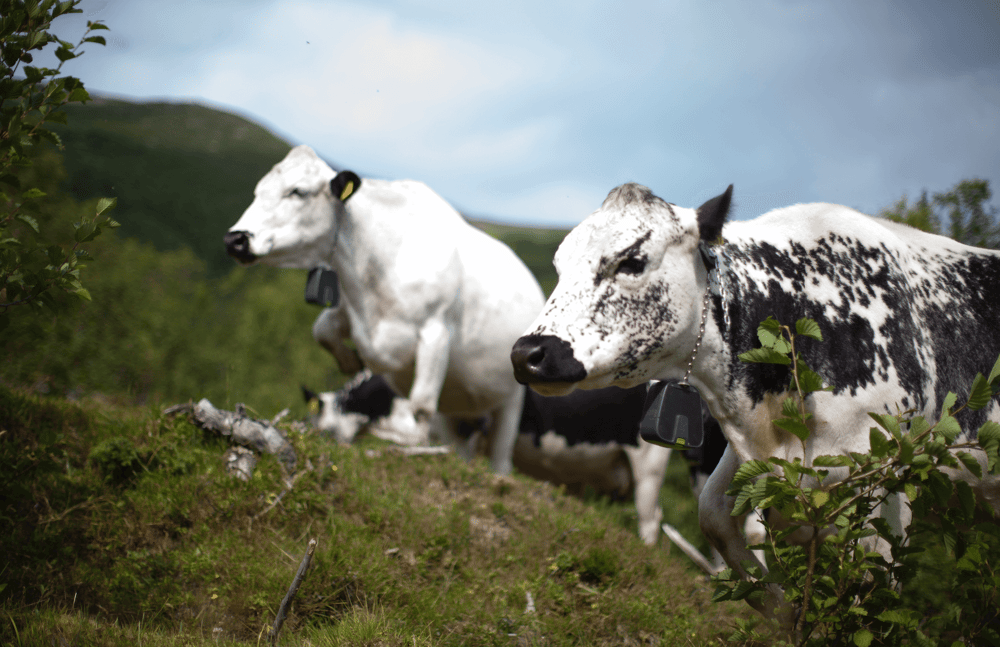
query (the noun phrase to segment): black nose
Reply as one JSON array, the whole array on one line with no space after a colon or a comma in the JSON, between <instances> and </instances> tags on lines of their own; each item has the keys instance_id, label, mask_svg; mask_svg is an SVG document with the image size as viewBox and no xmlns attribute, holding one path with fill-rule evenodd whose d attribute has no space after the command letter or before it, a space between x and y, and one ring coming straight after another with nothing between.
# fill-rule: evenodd
<instances>
[{"instance_id":1,"label":"black nose","mask_svg":"<svg viewBox=\"0 0 1000 647\"><path fill-rule=\"evenodd\" d=\"M516 380L523 384L546 382L576 383L586 378L586 371L583 365L574 357L572 348L569 342L552 335L526 335L516 341L510 354Z\"/></svg>"},{"instance_id":2,"label":"black nose","mask_svg":"<svg viewBox=\"0 0 1000 647\"><path fill-rule=\"evenodd\" d=\"M242 231L229 231L224 236L224 242L228 254L244 264L253 262L257 257L250 251L249 244L249 236L248 232Z\"/></svg>"}]
</instances>

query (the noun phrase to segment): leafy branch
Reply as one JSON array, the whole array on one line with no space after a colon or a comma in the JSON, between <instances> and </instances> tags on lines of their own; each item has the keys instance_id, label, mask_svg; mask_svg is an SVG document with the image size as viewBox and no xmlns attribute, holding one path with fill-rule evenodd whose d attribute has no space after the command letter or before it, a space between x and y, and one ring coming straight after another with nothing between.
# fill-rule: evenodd
<instances>
[{"instance_id":1,"label":"leafy branch","mask_svg":"<svg viewBox=\"0 0 1000 647\"><path fill-rule=\"evenodd\" d=\"M41 242L42 229L37 218L38 201L47 195L37 187L23 187L18 171L29 167L40 143L49 142L61 150L62 142L48 124L66 124L67 116L63 108L70 103L84 103L91 98L80 80L71 76L61 76L64 63L83 54L82 48L86 43L107 44L102 36L91 34L108 28L100 22L88 22L86 31L76 44L62 40L49 31L53 19L66 14L80 13L79 0L0 0L0 330L9 323L8 309L21 305L57 307L53 292L69 292L89 301L90 295L80 281L81 261L91 259L80 246L100 234L102 229L120 226L106 214L115 204L115 199L102 199L97 203L94 215L74 223L73 245L67 250L56 244L46 245ZM55 46L54 53L59 62L55 68L33 66L34 53L51 45Z\"/></svg>"},{"instance_id":2,"label":"leafy branch","mask_svg":"<svg viewBox=\"0 0 1000 647\"><path fill-rule=\"evenodd\" d=\"M940 419L933 425L910 410L893 415L869 413L877 426L869 430L869 452L817 457L810 462L777 458L749 461L739 467L728 493L736 498L734 516L774 507L789 525L780 529L768 525L769 542L753 548L764 550L770 570L753 582L738 581L730 570L720 574L715 599L748 599L761 594L767 583L781 583L787 602L799 608L792 638L797 646L850 642L860 647L903 640L926 641L929 630L960 633L967 641L999 638L987 622L959 622L973 613L996 618L996 564L1000 562L1000 525L979 520L984 510L993 513L964 480L953 480L943 469L956 473L964 469L977 478L1000 472L1000 425L987 421L974 436L964 437L956 415L964 409L982 410L1000 390L1000 358L988 376L976 375L967 402L956 408L957 396L950 392L942 403ZM903 529L895 528L879 514L883 505L909 505L916 520L908 535L941 542L953 558L975 574L962 580L962 589L949 592L958 610L929 626L922 612L908 604L900 592L919 572L912 567L913 555L923 550L903 538ZM807 400L812 393L828 389L796 352L796 335L822 341L818 326L808 318L797 322L794 331L769 317L757 330L762 346L739 356L745 362L781 364L790 367L788 394L782 402L782 416L772 424L796 436L805 447L811 431ZM735 637L746 640L754 633L744 626ZM969 594L967 587L971 583L984 593ZM759 568L748 571L760 576Z\"/></svg>"}]
</instances>

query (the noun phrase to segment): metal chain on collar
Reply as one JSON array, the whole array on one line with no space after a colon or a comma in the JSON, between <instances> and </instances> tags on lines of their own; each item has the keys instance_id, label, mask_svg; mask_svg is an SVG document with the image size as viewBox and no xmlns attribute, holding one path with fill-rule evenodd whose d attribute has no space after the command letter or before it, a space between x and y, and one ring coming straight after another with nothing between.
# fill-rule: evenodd
<instances>
[{"instance_id":1,"label":"metal chain on collar","mask_svg":"<svg viewBox=\"0 0 1000 647\"><path fill-rule=\"evenodd\" d=\"M709 305L710 290L706 290L704 299L698 335L692 354L687 367L686 374L679 384L689 385L688 379L689 379L703 338Z\"/></svg>"},{"instance_id":2,"label":"metal chain on collar","mask_svg":"<svg viewBox=\"0 0 1000 647\"><path fill-rule=\"evenodd\" d=\"M707 287L703 301L703 305L697 339L690 358L685 375L680 384L689 385L688 380L689 379L703 339L711 295L720 296L725 326L724 332L729 330L731 325L728 307L728 296L725 282L722 276L725 270L725 257L720 246L709 246L702 243L704 252L713 262L714 267L707 267Z\"/></svg>"}]
</instances>

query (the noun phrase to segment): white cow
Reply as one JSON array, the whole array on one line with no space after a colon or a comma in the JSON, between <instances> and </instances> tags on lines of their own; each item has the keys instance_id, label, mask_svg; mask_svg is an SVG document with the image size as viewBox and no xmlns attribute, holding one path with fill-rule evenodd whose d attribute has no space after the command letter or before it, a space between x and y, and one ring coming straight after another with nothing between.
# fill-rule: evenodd
<instances>
[{"instance_id":1,"label":"white cow","mask_svg":"<svg viewBox=\"0 0 1000 647\"><path fill-rule=\"evenodd\" d=\"M683 379L700 339L689 380L700 391L730 444L698 501L702 530L732 568L746 575L741 562L754 559L731 512L734 501L724 493L741 461L776 456L787 460L868 451L871 421L866 413L912 409L929 419L938 415L946 392L967 390L977 372L988 370L1000 351L1000 255L828 204L799 205L777 210L752 221L727 223L732 187L696 210L670 205L640 185L626 184L612 190L602 206L567 236L554 257L560 281L541 314L513 348L512 359L518 378L543 394L563 394L575 388L628 387L653 379ZM811 394L807 402L815 424L806 444L773 426L788 379L787 367L741 363L736 355L757 346L756 328L769 314L786 324L806 316L818 321L825 342L800 341L804 358L835 390ZM994 476L979 480L967 471L956 473L996 507L1000 507L1000 481ZM968 434L987 419L1000 420L997 399L980 411L963 410L958 419ZM723 260L717 273L719 289L709 292L709 273L702 252L710 244ZM908 523L908 508L899 505L890 519L901 532ZM758 607L770 614L779 592Z\"/></svg>"},{"instance_id":2,"label":"white cow","mask_svg":"<svg viewBox=\"0 0 1000 647\"><path fill-rule=\"evenodd\" d=\"M540 309L544 299L536 279L508 247L466 223L454 209L421 182L361 179L349 171L337 174L306 145L296 147L257 184L254 201L224 238L229 253L243 263L261 262L284 268L328 267L338 272L344 318L330 317L339 330L348 329L361 361L374 372L385 376L395 390L406 395L417 425L428 435L433 413L443 413L452 431L460 421L490 414L493 421L491 466L497 473L508 473L525 391L513 378L508 358L510 346Z\"/></svg>"}]
</instances>

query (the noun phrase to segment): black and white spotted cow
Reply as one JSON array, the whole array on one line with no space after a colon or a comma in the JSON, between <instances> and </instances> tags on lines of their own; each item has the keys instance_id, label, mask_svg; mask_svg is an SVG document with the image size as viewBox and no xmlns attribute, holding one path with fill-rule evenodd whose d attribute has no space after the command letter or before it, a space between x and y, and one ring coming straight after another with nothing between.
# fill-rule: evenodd
<instances>
[{"instance_id":1,"label":"black and white spotted cow","mask_svg":"<svg viewBox=\"0 0 1000 647\"><path fill-rule=\"evenodd\" d=\"M740 562L752 559L725 491L741 461L777 456L788 460L868 449L871 421L867 413L912 409L928 418L938 415L945 393L967 391L976 372L987 372L1000 351L1000 254L867 216L840 205L808 204L779 209L751 221L727 223L732 187L695 210L667 203L642 186L627 183L612 190L602 205L567 236L554 257L560 281L538 318L512 348L512 360L517 378L544 395L564 394L576 388L631 387L653 379L682 379L701 336L690 379L721 424L729 446L698 500L702 530L730 566L745 574ZM825 341L800 340L797 348L834 390L812 394L807 402L815 424L804 448L797 438L772 426L789 379L786 366L741 363L736 355L759 345L756 328L769 314L786 324L807 316L818 322ZM965 470L957 474L998 508L1000 487L996 476L979 480ZM987 419L1000 420L996 399L981 411L962 411L958 418L968 434ZM909 522L908 507L884 511L902 531ZM710 291L704 248L709 262L718 265L718 288ZM772 613L777 591L758 608Z\"/></svg>"},{"instance_id":2,"label":"black and white spotted cow","mask_svg":"<svg viewBox=\"0 0 1000 647\"><path fill-rule=\"evenodd\" d=\"M527 393L513 454L513 465L521 472L532 477L567 486L573 492L583 492L589 485L598 493L618 497L634 496L638 516L640 536L646 544L656 544L663 515L659 502L659 495L671 453L669 449L641 441L638 437L638 427L643 411L646 387L642 385L629 389L610 388L576 392L560 397L544 397L532 391ZM384 379L365 370L338 391L316 394L303 387L303 393L313 412L310 422L321 432L332 436L342 443L350 443L365 430L381 438L408 445L408 416L396 416L400 399ZM718 425L705 410L706 443L698 458L692 461L692 486L697 494L723 454L725 440Z\"/></svg>"}]
</instances>

